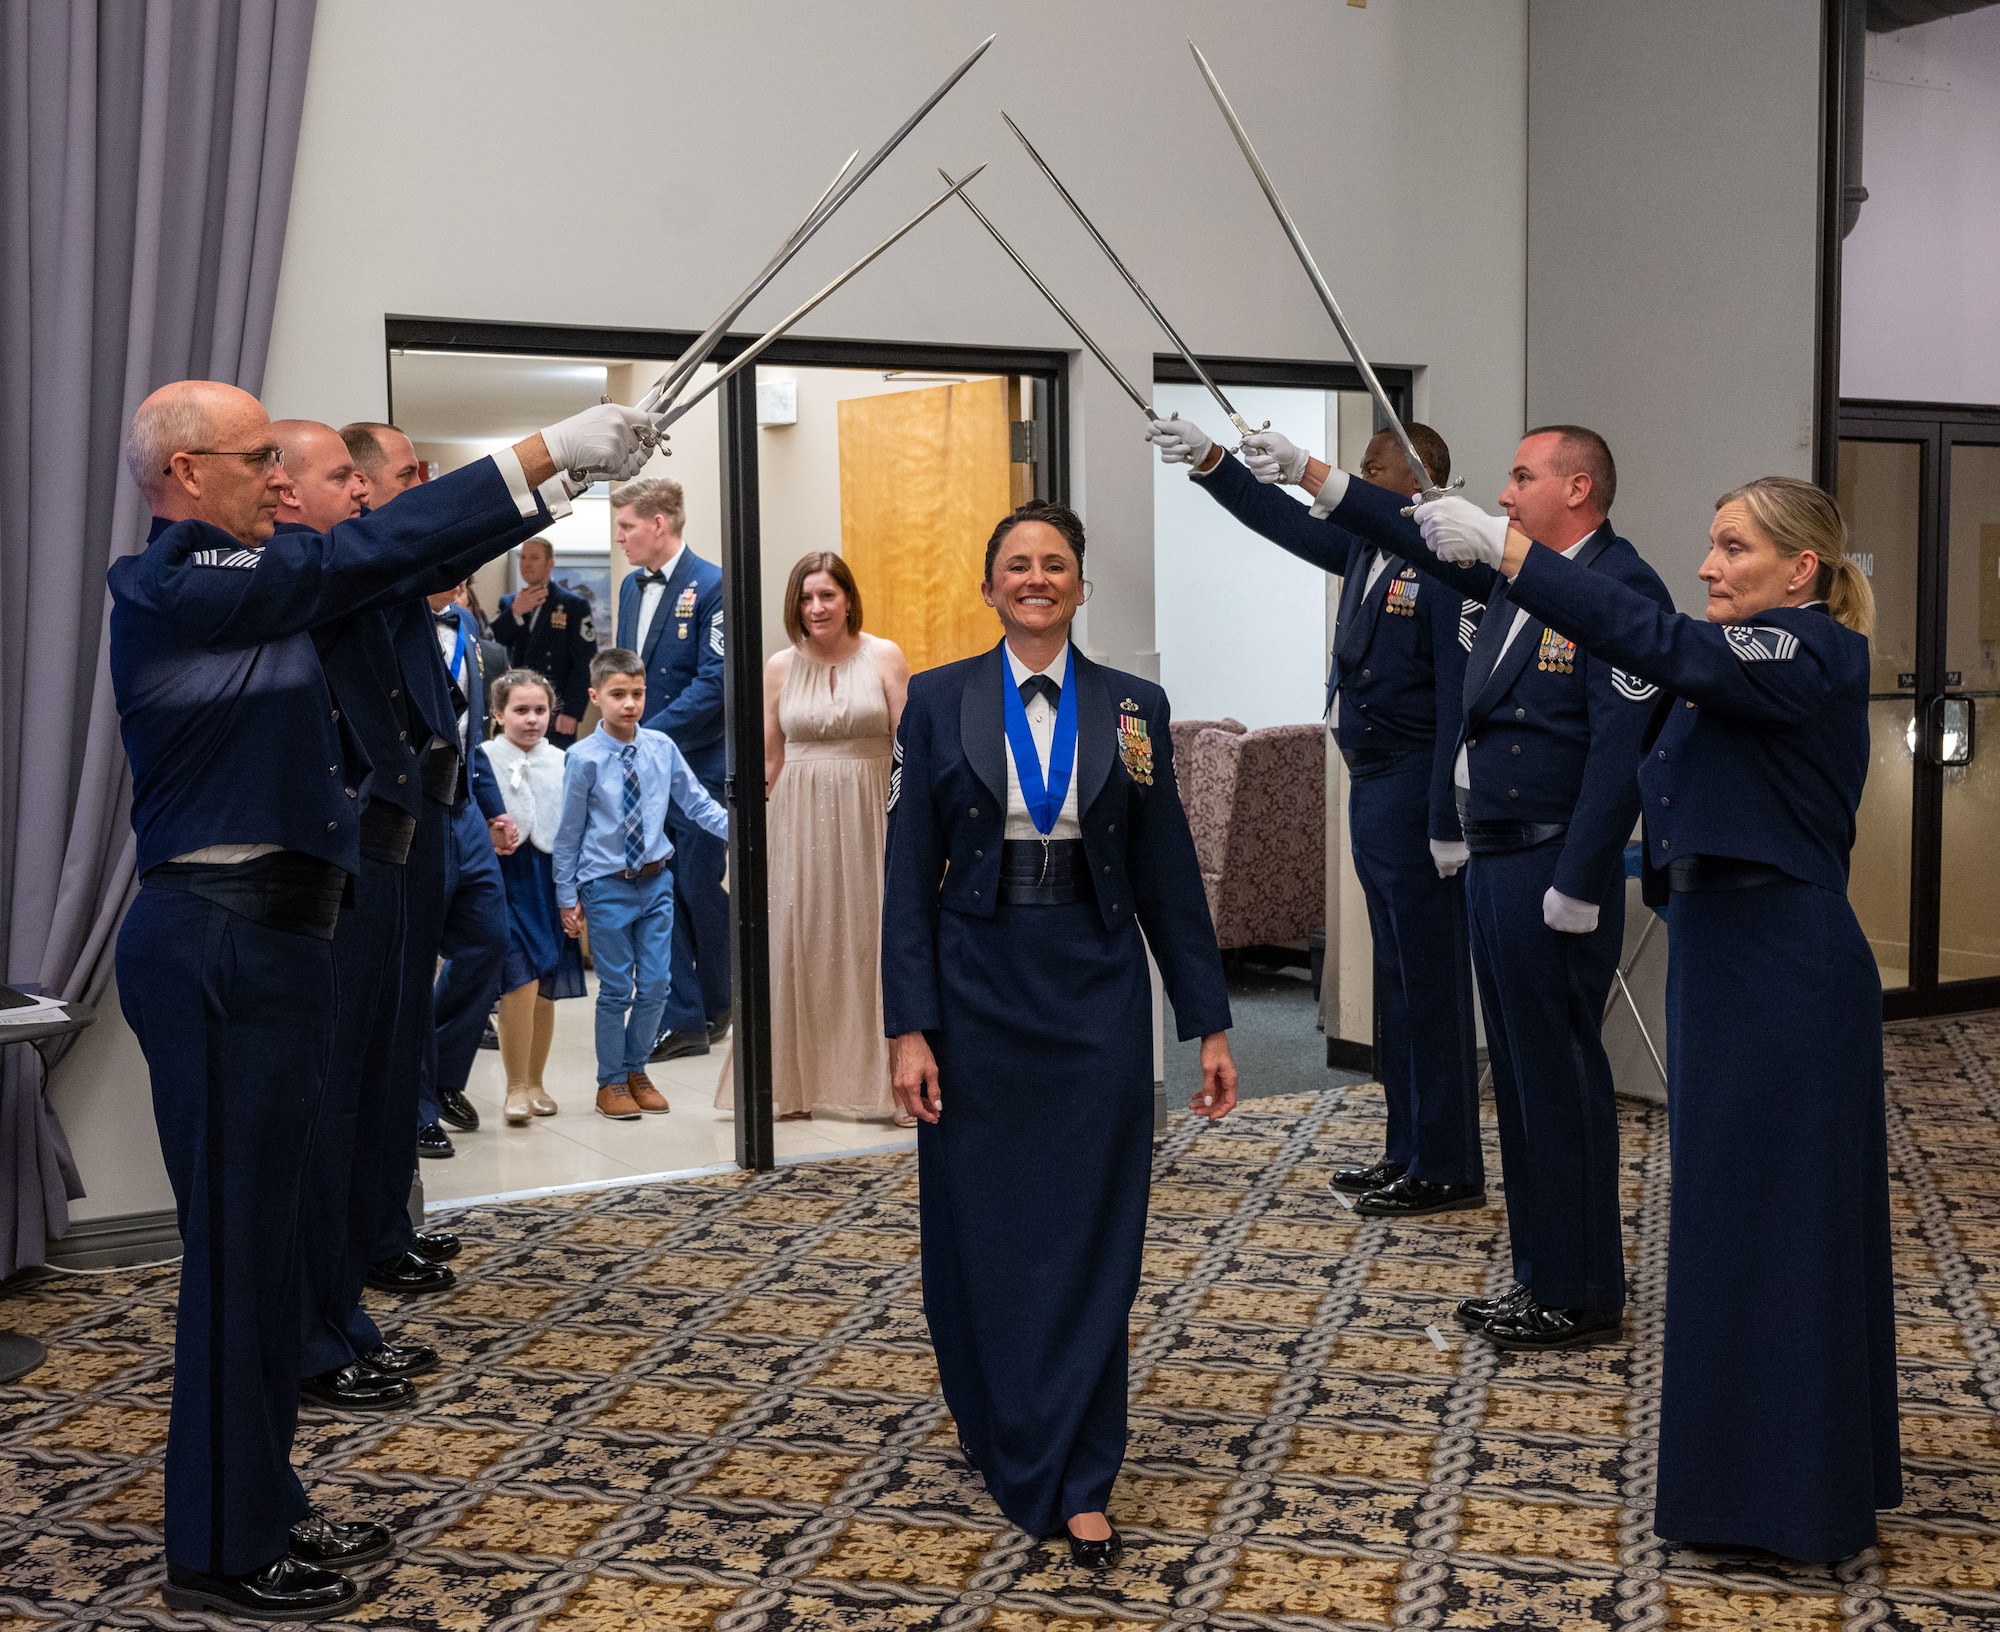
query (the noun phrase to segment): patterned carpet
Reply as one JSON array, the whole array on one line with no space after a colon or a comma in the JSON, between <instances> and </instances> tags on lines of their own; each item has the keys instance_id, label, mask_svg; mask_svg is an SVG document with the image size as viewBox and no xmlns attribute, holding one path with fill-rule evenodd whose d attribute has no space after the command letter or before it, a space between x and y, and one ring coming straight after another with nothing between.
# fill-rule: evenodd
<instances>
[{"instance_id":1,"label":"patterned carpet","mask_svg":"<svg viewBox=\"0 0 2000 1632\"><path fill-rule=\"evenodd\" d=\"M1661 1548L1649 1526L1668 1189L1663 1113L1626 1110L1624 1195L1635 1298L1627 1346L1549 1357L1505 1357L1450 1326L1447 1300L1505 1282L1499 1209L1398 1228L1352 1218L1325 1191L1332 1167L1377 1151L1380 1098L1365 1087L1256 1103L1212 1133L1179 1123L1159 1145L1146 1281L1134 1316L1132 1455L1112 1506L1132 1549L1116 1574L1078 1579L1056 1549L1010 1530L954 1456L918 1304L913 1159L879 1156L475 1210L456 1220L469 1242L457 1291L392 1313L449 1359L407 1416L309 1416L298 1451L316 1501L396 1526L405 1550L369 1572L374 1593L353 1619L378 1627L475 1632L991 1627L1001 1632L1374 1627L2000 1628L2000 1021L1990 1017L1892 1030L1892 1118L1908 1502L1885 1522L1882 1548L1834 1571L1731 1565ZM158 1600L160 1489L174 1276L166 1270L41 1284L0 1304L0 1319L46 1338L51 1364L0 1395L0 1631L232 1624L169 1614Z\"/></svg>"}]
</instances>

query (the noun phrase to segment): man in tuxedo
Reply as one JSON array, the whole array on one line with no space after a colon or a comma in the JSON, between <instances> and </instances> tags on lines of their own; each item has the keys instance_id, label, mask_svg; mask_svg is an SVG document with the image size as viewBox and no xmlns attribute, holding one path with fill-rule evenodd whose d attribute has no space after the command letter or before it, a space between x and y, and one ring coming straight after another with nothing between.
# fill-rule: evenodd
<instances>
[{"instance_id":1,"label":"man in tuxedo","mask_svg":"<svg viewBox=\"0 0 2000 1632\"><path fill-rule=\"evenodd\" d=\"M598 647L589 602L553 582L554 549L547 538L535 537L520 545L518 562L523 588L502 598L492 624L492 637L505 647L509 664L541 673L554 687L555 714L548 732L548 741L566 749L574 743L577 728L587 706L590 661Z\"/></svg>"},{"instance_id":2,"label":"man in tuxedo","mask_svg":"<svg viewBox=\"0 0 2000 1632\"><path fill-rule=\"evenodd\" d=\"M685 509L681 485L669 478L643 477L612 490L615 537L634 569L620 585L616 643L639 654L646 667L646 725L671 737L711 797L721 802L726 758L723 698L724 637L721 570L686 547L683 536ZM676 892L671 989L654 1061L704 1053L727 1027L730 1013L730 908L722 883L728 845L702 830L675 804L668 814Z\"/></svg>"}]
</instances>

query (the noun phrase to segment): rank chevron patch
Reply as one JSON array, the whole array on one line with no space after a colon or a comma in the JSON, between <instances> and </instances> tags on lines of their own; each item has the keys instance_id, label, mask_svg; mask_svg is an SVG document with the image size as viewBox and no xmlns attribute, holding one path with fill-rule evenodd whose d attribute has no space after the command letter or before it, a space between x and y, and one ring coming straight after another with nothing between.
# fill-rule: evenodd
<instances>
[{"instance_id":1,"label":"rank chevron patch","mask_svg":"<svg viewBox=\"0 0 2000 1632\"><path fill-rule=\"evenodd\" d=\"M1733 653L1742 661L1784 661L1794 657L1798 646L1797 637L1789 632L1770 626L1726 626L1722 632Z\"/></svg>"},{"instance_id":2,"label":"rank chevron patch","mask_svg":"<svg viewBox=\"0 0 2000 1632\"><path fill-rule=\"evenodd\" d=\"M887 810L893 811L899 799L903 774L904 753L899 734L893 741L892 750L892 769L888 787Z\"/></svg>"},{"instance_id":3,"label":"rank chevron patch","mask_svg":"<svg viewBox=\"0 0 2000 1632\"><path fill-rule=\"evenodd\" d=\"M1644 701L1656 695L1659 689L1658 685L1615 668L1611 672L1612 683L1617 694L1630 701Z\"/></svg>"},{"instance_id":4,"label":"rank chevron patch","mask_svg":"<svg viewBox=\"0 0 2000 1632\"><path fill-rule=\"evenodd\" d=\"M1464 598L1462 602L1458 621L1457 632L1459 644L1467 653L1472 649L1480 624L1484 609L1484 603L1472 598Z\"/></svg>"},{"instance_id":5,"label":"rank chevron patch","mask_svg":"<svg viewBox=\"0 0 2000 1632\"><path fill-rule=\"evenodd\" d=\"M261 551L245 548L230 550L215 548L192 552L186 559L191 566L248 569L254 569L261 558Z\"/></svg>"}]
</instances>

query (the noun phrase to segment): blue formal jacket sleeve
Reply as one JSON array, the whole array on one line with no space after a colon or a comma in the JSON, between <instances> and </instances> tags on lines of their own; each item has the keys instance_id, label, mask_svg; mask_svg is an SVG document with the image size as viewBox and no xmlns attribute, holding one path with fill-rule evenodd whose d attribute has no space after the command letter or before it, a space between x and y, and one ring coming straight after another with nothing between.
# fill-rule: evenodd
<instances>
[{"instance_id":1,"label":"blue formal jacket sleeve","mask_svg":"<svg viewBox=\"0 0 2000 1632\"><path fill-rule=\"evenodd\" d=\"M888 812L881 950L885 1032L889 1037L939 1029L942 1019L936 959L945 838L930 793L932 783L930 702L932 688L922 674L913 678L894 742Z\"/></svg>"},{"instance_id":2,"label":"blue formal jacket sleeve","mask_svg":"<svg viewBox=\"0 0 2000 1632\"><path fill-rule=\"evenodd\" d=\"M1260 483L1237 459L1226 455L1212 471L1191 479L1240 522L1290 553L1331 574L1344 577L1356 552L1366 549L1368 542L1330 520L1314 516L1309 508L1273 484Z\"/></svg>"},{"instance_id":3,"label":"blue formal jacket sleeve","mask_svg":"<svg viewBox=\"0 0 2000 1632\"><path fill-rule=\"evenodd\" d=\"M490 821L506 814L504 795L484 743L476 743L469 757L469 775L472 795L484 816Z\"/></svg>"},{"instance_id":4,"label":"blue formal jacket sleeve","mask_svg":"<svg viewBox=\"0 0 2000 1632\"><path fill-rule=\"evenodd\" d=\"M1791 725L1817 714L1833 697L1835 682L1817 650L1776 625L1717 626L1664 607L1620 582L1583 568L1540 544L1532 546L1509 597L1589 652L1708 710L1764 725Z\"/></svg>"},{"instance_id":5,"label":"blue formal jacket sleeve","mask_svg":"<svg viewBox=\"0 0 2000 1632\"><path fill-rule=\"evenodd\" d=\"M694 618L700 641L695 676L661 711L645 720L648 726L681 740L697 743L710 739L721 727L724 689L723 684L724 648L722 587L719 579L697 599ZM663 605L656 616L664 617L670 609Z\"/></svg>"},{"instance_id":6,"label":"blue formal jacket sleeve","mask_svg":"<svg viewBox=\"0 0 2000 1632\"><path fill-rule=\"evenodd\" d=\"M1499 579L1494 569L1478 563L1463 566L1442 562L1429 550L1415 521L1401 514L1410 499L1358 478L1350 478L1340 501L1330 513L1328 519L1396 555L1430 577L1449 587L1455 595L1488 601Z\"/></svg>"},{"instance_id":7,"label":"blue formal jacket sleeve","mask_svg":"<svg viewBox=\"0 0 2000 1632\"><path fill-rule=\"evenodd\" d=\"M581 848L588 824L590 799L595 786L596 762L588 756L573 752L565 755L561 813L552 852L553 872L558 906L565 908L578 906L578 876Z\"/></svg>"},{"instance_id":8,"label":"blue formal jacket sleeve","mask_svg":"<svg viewBox=\"0 0 2000 1632\"><path fill-rule=\"evenodd\" d=\"M569 672L560 683L559 713L565 713L580 722L588 707L589 666L597 651L594 624L587 604L580 601L573 610L567 632L571 650Z\"/></svg>"},{"instance_id":9,"label":"blue formal jacket sleeve","mask_svg":"<svg viewBox=\"0 0 2000 1632\"><path fill-rule=\"evenodd\" d=\"M1180 800L1173 758L1169 705L1163 692L1153 691L1146 713L1154 751L1153 781L1133 803L1128 869L1137 914L1174 1012L1177 1036L1184 1041L1229 1029L1232 1023L1226 979L1187 816Z\"/></svg>"},{"instance_id":10,"label":"blue formal jacket sleeve","mask_svg":"<svg viewBox=\"0 0 2000 1632\"><path fill-rule=\"evenodd\" d=\"M727 811L708 794L678 747L667 736L667 746L670 754L672 800L699 826L713 836L726 841L729 835ZM664 735L659 727L646 727Z\"/></svg>"}]
</instances>

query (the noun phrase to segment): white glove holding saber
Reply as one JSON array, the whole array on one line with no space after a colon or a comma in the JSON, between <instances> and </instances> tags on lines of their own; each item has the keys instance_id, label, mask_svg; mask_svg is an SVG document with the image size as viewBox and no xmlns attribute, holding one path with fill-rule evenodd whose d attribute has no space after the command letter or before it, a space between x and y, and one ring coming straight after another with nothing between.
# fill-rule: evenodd
<instances>
[{"instance_id":1,"label":"white glove holding saber","mask_svg":"<svg viewBox=\"0 0 2000 1632\"><path fill-rule=\"evenodd\" d=\"M1193 422L1179 416L1153 420L1146 439L1159 448L1162 464L1182 463L1198 469L1207 458L1215 443Z\"/></svg>"},{"instance_id":2,"label":"white glove holding saber","mask_svg":"<svg viewBox=\"0 0 2000 1632\"><path fill-rule=\"evenodd\" d=\"M638 438L640 429L654 430L660 417L638 408L614 403L601 403L544 428L541 433L552 462L560 472L573 473L578 480L608 479L615 482L629 481L638 475L651 456L651 450Z\"/></svg>"},{"instance_id":3,"label":"white glove holding saber","mask_svg":"<svg viewBox=\"0 0 2000 1632\"><path fill-rule=\"evenodd\" d=\"M1448 495L1415 506L1414 517L1430 550L1443 562L1462 565L1479 562L1498 570L1503 560L1510 523L1508 516L1491 516L1463 497Z\"/></svg>"},{"instance_id":4,"label":"white glove holding saber","mask_svg":"<svg viewBox=\"0 0 2000 1632\"><path fill-rule=\"evenodd\" d=\"M1309 455L1280 432L1264 430L1245 438L1239 451L1247 467L1260 483L1298 485L1304 477Z\"/></svg>"}]
</instances>

